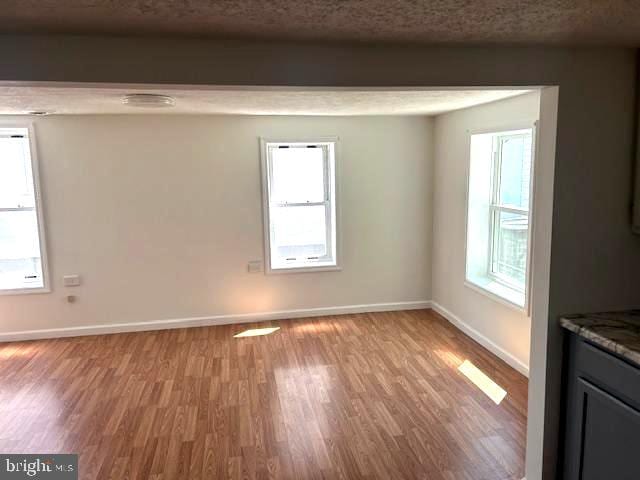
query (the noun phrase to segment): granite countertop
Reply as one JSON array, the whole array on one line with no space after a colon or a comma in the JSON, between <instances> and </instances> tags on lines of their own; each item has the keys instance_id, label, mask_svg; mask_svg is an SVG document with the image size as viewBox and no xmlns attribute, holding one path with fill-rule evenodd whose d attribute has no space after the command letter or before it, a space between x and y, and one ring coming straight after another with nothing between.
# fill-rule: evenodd
<instances>
[{"instance_id":1,"label":"granite countertop","mask_svg":"<svg viewBox=\"0 0 640 480\"><path fill-rule=\"evenodd\" d=\"M630 361L640 365L640 310L629 310L631 311L601 313L565 316L560 319L561 326L581 336L595 344L614 352Z\"/></svg>"}]
</instances>

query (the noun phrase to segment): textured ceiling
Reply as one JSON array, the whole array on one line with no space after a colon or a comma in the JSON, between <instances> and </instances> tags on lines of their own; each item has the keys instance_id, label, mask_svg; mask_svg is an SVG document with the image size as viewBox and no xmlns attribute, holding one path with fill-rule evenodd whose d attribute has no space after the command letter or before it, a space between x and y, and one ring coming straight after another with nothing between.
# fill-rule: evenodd
<instances>
[{"instance_id":1,"label":"textured ceiling","mask_svg":"<svg viewBox=\"0 0 640 480\"><path fill-rule=\"evenodd\" d=\"M198 89L149 87L145 88L106 88L102 87L86 88L63 86L0 86L0 114L23 114L30 111L46 111L58 114L125 114L148 113L189 113L271 115L432 115L493 101L524 93L527 90L390 90L316 89L312 90L288 89ZM175 98L177 104L170 108L139 108L122 105L122 96L131 93L153 93L169 95Z\"/></svg>"},{"instance_id":2,"label":"textured ceiling","mask_svg":"<svg viewBox=\"0 0 640 480\"><path fill-rule=\"evenodd\" d=\"M594 44L640 46L640 0L268 0L3 0L0 12L0 31L35 33L95 33L138 35L161 34L269 39L382 42L386 41L435 43L514 44Z\"/></svg>"}]
</instances>

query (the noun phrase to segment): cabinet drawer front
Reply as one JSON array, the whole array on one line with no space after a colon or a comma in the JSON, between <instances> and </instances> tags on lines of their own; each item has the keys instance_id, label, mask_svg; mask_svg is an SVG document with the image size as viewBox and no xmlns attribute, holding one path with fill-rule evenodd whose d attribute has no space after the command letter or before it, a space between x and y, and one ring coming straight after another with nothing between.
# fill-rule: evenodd
<instances>
[{"instance_id":1,"label":"cabinet drawer front","mask_svg":"<svg viewBox=\"0 0 640 480\"><path fill-rule=\"evenodd\" d=\"M636 366L630 364L601 349L578 338L574 344L576 359L575 365L578 376L588 380L595 385L600 387L620 398L636 409L640 409L640 369Z\"/></svg>"}]
</instances>

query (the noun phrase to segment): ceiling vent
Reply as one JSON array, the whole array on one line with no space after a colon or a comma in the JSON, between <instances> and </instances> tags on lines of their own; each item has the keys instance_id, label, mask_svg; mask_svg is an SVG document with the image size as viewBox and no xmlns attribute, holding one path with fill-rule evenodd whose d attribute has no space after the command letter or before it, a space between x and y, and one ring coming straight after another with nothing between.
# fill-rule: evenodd
<instances>
[{"instance_id":1,"label":"ceiling vent","mask_svg":"<svg viewBox=\"0 0 640 480\"><path fill-rule=\"evenodd\" d=\"M156 108L171 107L175 105L175 99L172 97L164 95L152 94L129 94L124 96L122 100L123 104L134 107L151 108Z\"/></svg>"}]
</instances>

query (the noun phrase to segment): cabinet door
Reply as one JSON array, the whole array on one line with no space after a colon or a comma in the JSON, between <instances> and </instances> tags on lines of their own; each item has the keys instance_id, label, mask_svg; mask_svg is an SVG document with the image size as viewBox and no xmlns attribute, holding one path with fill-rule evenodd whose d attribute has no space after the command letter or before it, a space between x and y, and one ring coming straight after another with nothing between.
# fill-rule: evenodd
<instances>
[{"instance_id":1,"label":"cabinet door","mask_svg":"<svg viewBox=\"0 0 640 480\"><path fill-rule=\"evenodd\" d=\"M579 377L576 387L578 411L570 413L579 424L573 430L579 437L574 439L580 447L572 451L577 458L566 459L575 465L572 477L582 480L601 480L605 479L626 480L640 480L640 412L583 379Z\"/></svg>"}]
</instances>

